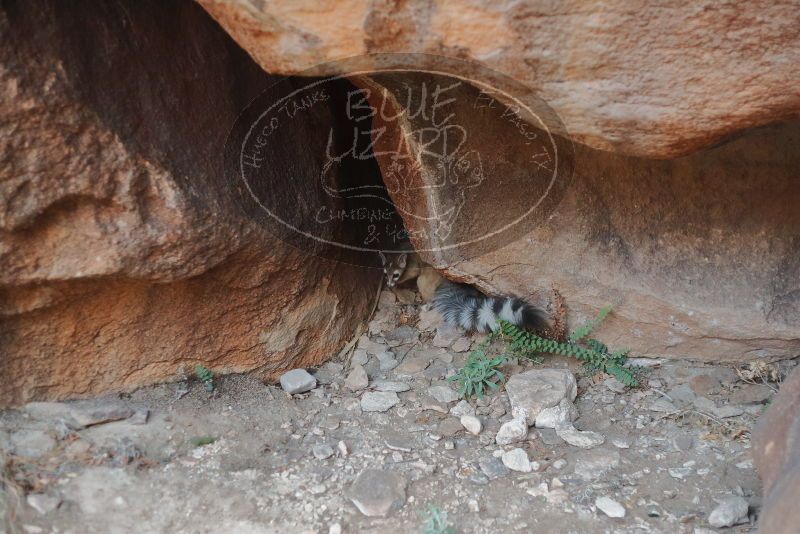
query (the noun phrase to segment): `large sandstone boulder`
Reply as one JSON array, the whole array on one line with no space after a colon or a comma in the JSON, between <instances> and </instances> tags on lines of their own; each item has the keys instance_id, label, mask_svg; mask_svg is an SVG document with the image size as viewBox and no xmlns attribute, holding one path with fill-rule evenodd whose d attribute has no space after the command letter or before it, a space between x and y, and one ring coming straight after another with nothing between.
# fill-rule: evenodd
<instances>
[{"instance_id":1,"label":"large sandstone boulder","mask_svg":"<svg viewBox=\"0 0 800 534\"><path fill-rule=\"evenodd\" d=\"M291 367L315 365L336 354L366 315L379 278L378 272L313 257L274 238L241 209L222 170L223 145L231 125L248 102L273 82L195 3L153 2L86 3L11 1L0 7L0 355L0 406L32 400L87 395L176 378L199 362L218 372L258 371L268 379ZM269 164L302 167L304 160L287 150L288 161L274 160Z\"/></svg>"},{"instance_id":2,"label":"large sandstone boulder","mask_svg":"<svg viewBox=\"0 0 800 534\"><path fill-rule=\"evenodd\" d=\"M800 354L800 212L796 208L800 202L800 152L795 147L800 134L800 121L753 130L730 143L678 159L660 161L610 154L576 145L574 178L555 211L525 236L495 250L449 265L448 273L495 293L531 294L534 301L546 306L550 287L559 290L569 306L571 327L576 327L609 302L616 308L597 333L610 346L631 348L635 354L707 360L747 360L765 357L792 358ZM500 206L480 206L475 213L490 212Z\"/></svg>"},{"instance_id":3,"label":"large sandstone boulder","mask_svg":"<svg viewBox=\"0 0 800 534\"><path fill-rule=\"evenodd\" d=\"M793 357L800 354L800 215L795 207L800 203L800 153L795 148L800 122L790 122L754 130L726 144L674 160L654 160L614 154L564 142L562 126L543 103L500 79L492 82L517 94L519 115L530 125L540 119L542 128L521 132L509 105L466 83L452 84L440 73L419 75L423 81L382 71L352 78L368 94L371 108L384 111L375 115L375 147L387 187L422 257L454 278L490 292L523 295L546 307L553 287L561 293L570 308L573 328L595 314L606 303L616 303L616 312L605 322L599 335L610 344L645 355L716 360L743 360L762 357ZM429 113L417 112L419 101L405 98L411 85L421 94L424 87L451 87L438 103L428 100Z\"/></svg>"},{"instance_id":4,"label":"large sandstone boulder","mask_svg":"<svg viewBox=\"0 0 800 534\"><path fill-rule=\"evenodd\" d=\"M381 52L415 52L469 59L510 75L536 90L556 111L574 139L589 146L628 154L662 158L688 154L739 130L795 115L800 109L796 88L800 82L800 10L795 2L782 3L765 0L722 4L709 0L687 6L685 2L633 3L623 0L589 3L579 0L546 3L533 1L372 2L368 0L267 2L252 0L198 0L261 66L269 72L298 73L311 69L317 73L338 73L338 65L324 63L361 54Z\"/></svg>"},{"instance_id":5,"label":"large sandstone boulder","mask_svg":"<svg viewBox=\"0 0 800 534\"><path fill-rule=\"evenodd\" d=\"M800 518L797 502L800 498L800 369L796 369L781 385L779 393L759 420L753 432L753 455L756 467L763 483L764 502L758 529L763 534L779 534L796 531Z\"/></svg>"}]
</instances>

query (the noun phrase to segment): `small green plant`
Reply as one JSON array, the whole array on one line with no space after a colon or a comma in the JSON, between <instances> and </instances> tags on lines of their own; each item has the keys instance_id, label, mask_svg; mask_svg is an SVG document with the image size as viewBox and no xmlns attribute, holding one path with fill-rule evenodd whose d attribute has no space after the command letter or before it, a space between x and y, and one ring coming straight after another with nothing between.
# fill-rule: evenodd
<instances>
[{"instance_id":1,"label":"small green plant","mask_svg":"<svg viewBox=\"0 0 800 534\"><path fill-rule=\"evenodd\" d=\"M197 364L195 368L195 374L199 380L203 383L205 390L209 392L213 392L214 388L213 380L214 376L213 372L202 365Z\"/></svg>"},{"instance_id":2,"label":"small green plant","mask_svg":"<svg viewBox=\"0 0 800 534\"><path fill-rule=\"evenodd\" d=\"M428 514L423 525L422 534L455 534L456 532L455 528L448 524L446 511L445 513L439 508L433 505L428 505Z\"/></svg>"},{"instance_id":3,"label":"small green plant","mask_svg":"<svg viewBox=\"0 0 800 534\"><path fill-rule=\"evenodd\" d=\"M480 345L470 353L464 366L447 380L459 382L459 395L465 399L473 396L482 397L487 387L496 390L505 380L505 375L498 369L506 362L506 358L501 356L492 358L486 356L485 351L497 333L491 333Z\"/></svg>"}]
</instances>

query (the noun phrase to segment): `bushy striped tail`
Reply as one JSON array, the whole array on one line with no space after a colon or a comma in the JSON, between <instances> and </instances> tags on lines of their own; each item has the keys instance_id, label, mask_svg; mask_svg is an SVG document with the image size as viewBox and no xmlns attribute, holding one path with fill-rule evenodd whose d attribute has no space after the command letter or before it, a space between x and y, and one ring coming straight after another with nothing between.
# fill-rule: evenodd
<instances>
[{"instance_id":1,"label":"bushy striped tail","mask_svg":"<svg viewBox=\"0 0 800 534\"><path fill-rule=\"evenodd\" d=\"M487 332L496 330L499 326L498 318L509 322L525 330L532 331L540 331L548 326L543 312L532 306L523 300L515 297L487 297L471 286L444 281L436 291L433 301L433 307L438 310L447 324L462 328L467 331Z\"/></svg>"}]
</instances>

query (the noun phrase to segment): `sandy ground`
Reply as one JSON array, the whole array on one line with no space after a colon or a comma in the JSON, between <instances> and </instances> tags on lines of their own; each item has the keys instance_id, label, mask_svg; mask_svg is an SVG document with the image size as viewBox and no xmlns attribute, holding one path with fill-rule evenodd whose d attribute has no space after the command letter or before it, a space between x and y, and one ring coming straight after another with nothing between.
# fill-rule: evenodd
<instances>
[{"instance_id":1,"label":"sandy ground","mask_svg":"<svg viewBox=\"0 0 800 534\"><path fill-rule=\"evenodd\" d=\"M459 337L451 343L434 337L438 324L419 320L420 305L400 305L386 295L367 336L347 359L312 370L319 384L310 392L292 396L245 375L217 378L210 393L196 378L81 403L39 404L0 413L0 445L5 459L4 533L163 533L424 532L430 505L443 512L455 532L632 532L709 533L709 516L721 499L739 495L749 503L749 519L725 532L751 532L760 507L760 486L750 455L749 430L768 405L775 385L745 383L733 367L711 366L685 361L653 361L639 388L629 389L564 358L547 358L543 363L511 362L503 368L509 377L532 369L571 369L578 381L576 429L597 432L605 442L585 449L566 444L553 429L531 428L525 440L501 447L495 441L499 427L512 418L508 395L502 390L469 402L484 428L475 436L461 426L458 399L437 386L455 387L444 379L461 366L478 337ZM82 427L74 423L72 410L115 412L122 420ZM520 447L532 463L530 473L507 470L500 455ZM378 412L365 397L370 391L398 389L396 404ZM352 391L343 384L354 366L361 362L370 380L364 390ZM394 503L384 517L367 517L355 503L373 500L380 509L382 497ZM624 509L624 517L611 518L596 505L606 496ZM360 474L378 469L380 476L356 481Z\"/></svg>"}]
</instances>

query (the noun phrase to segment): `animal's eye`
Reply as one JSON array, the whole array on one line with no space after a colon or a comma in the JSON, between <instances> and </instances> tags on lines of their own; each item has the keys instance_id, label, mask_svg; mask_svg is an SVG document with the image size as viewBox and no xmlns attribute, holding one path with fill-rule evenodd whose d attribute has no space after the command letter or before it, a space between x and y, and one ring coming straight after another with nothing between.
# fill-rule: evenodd
<instances>
[{"instance_id":1,"label":"animal's eye","mask_svg":"<svg viewBox=\"0 0 800 534\"><path fill-rule=\"evenodd\" d=\"M399 273L394 273L393 278L393 279L397 280L399 278L400 274Z\"/></svg>"}]
</instances>

